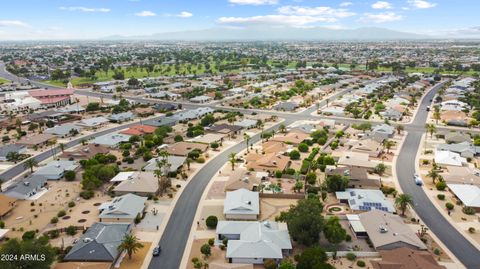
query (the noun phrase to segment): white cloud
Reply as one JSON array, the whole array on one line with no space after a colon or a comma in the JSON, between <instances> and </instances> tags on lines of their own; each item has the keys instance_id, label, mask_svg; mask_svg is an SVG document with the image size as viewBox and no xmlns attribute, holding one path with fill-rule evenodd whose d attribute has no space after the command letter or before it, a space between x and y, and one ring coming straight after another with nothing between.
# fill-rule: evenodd
<instances>
[{"instance_id":1,"label":"white cloud","mask_svg":"<svg viewBox=\"0 0 480 269\"><path fill-rule=\"evenodd\" d=\"M263 16L241 17L222 17L217 20L218 24L237 25L268 25L281 26L300 27L304 27L311 23L320 22L335 22L337 19L331 18L308 16L282 15L265 15Z\"/></svg>"},{"instance_id":2,"label":"white cloud","mask_svg":"<svg viewBox=\"0 0 480 269\"><path fill-rule=\"evenodd\" d=\"M343 2L338 6L343 7L347 7L353 5L353 3L351 2Z\"/></svg>"},{"instance_id":3,"label":"white cloud","mask_svg":"<svg viewBox=\"0 0 480 269\"><path fill-rule=\"evenodd\" d=\"M106 13L112 11L108 8L90 8L79 6L72 6L70 7L60 7L61 10L75 11L88 12L97 12Z\"/></svg>"},{"instance_id":4,"label":"white cloud","mask_svg":"<svg viewBox=\"0 0 480 269\"><path fill-rule=\"evenodd\" d=\"M144 17L151 17L156 16L156 13L155 13L151 11L142 11L134 14L135 16Z\"/></svg>"},{"instance_id":5,"label":"white cloud","mask_svg":"<svg viewBox=\"0 0 480 269\"><path fill-rule=\"evenodd\" d=\"M380 23L387 22L398 21L403 19L403 17L393 12L386 12L382 13L375 14L369 13L365 13L363 17L362 16L361 21L368 22Z\"/></svg>"},{"instance_id":6,"label":"white cloud","mask_svg":"<svg viewBox=\"0 0 480 269\"><path fill-rule=\"evenodd\" d=\"M431 3L427 1L421 0L409 0L408 2L410 5L411 6L418 9L426 9L435 7L437 4L435 3Z\"/></svg>"},{"instance_id":7,"label":"white cloud","mask_svg":"<svg viewBox=\"0 0 480 269\"><path fill-rule=\"evenodd\" d=\"M349 17L355 15L355 13L351 12L346 9L336 9L329 7L313 7L291 6L284 6L277 9L278 13L285 15L306 16L320 16L326 18L342 18Z\"/></svg>"},{"instance_id":8,"label":"white cloud","mask_svg":"<svg viewBox=\"0 0 480 269\"><path fill-rule=\"evenodd\" d=\"M230 3L238 5L273 5L278 3L278 0L229 0Z\"/></svg>"},{"instance_id":9,"label":"white cloud","mask_svg":"<svg viewBox=\"0 0 480 269\"><path fill-rule=\"evenodd\" d=\"M0 27L28 27L30 26L26 23L18 20L0 20Z\"/></svg>"},{"instance_id":10,"label":"white cloud","mask_svg":"<svg viewBox=\"0 0 480 269\"><path fill-rule=\"evenodd\" d=\"M392 7L391 3L384 1L378 1L370 6L374 9L391 9Z\"/></svg>"},{"instance_id":11,"label":"white cloud","mask_svg":"<svg viewBox=\"0 0 480 269\"><path fill-rule=\"evenodd\" d=\"M186 18L192 17L193 15L192 13L185 11L183 11L176 15L177 17Z\"/></svg>"}]
</instances>

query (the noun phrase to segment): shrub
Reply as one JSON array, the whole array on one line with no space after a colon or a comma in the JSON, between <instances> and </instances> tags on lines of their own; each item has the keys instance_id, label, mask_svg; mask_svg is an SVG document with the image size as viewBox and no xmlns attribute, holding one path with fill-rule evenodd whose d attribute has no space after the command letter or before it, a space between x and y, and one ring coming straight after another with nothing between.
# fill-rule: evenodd
<instances>
[{"instance_id":1,"label":"shrub","mask_svg":"<svg viewBox=\"0 0 480 269\"><path fill-rule=\"evenodd\" d=\"M462 210L464 214L469 215L474 215L476 212L474 208L470 207L464 206Z\"/></svg>"},{"instance_id":2,"label":"shrub","mask_svg":"<svg viewBox=\"0 0 480 269\"><path fill-rule=\"evenodd\" d=\"M68 235L72 235L71 236L75 235L77 231L75 227L71 225L72 226L68 226L65 231L66 231L67 236Z\"/></svg>"},{"instance_id":3,"label":"shrub","mask_svg":"<svg viewBox=\"0 0 480 269\"><path fill-rule=\"evenodd\" d=\"M297 160L300 159L300 154L298 150L293 150L289 153L289 157L293 160Z\"/></svg>"},{"instance_id":4,"label":"shrub","mask_svg":"<svg viewBox=\"0 0 480 269\"><path fill-rule=\"evenodd\" d=\"M356 255L354 253L350 252L346 254L346 258L350 261L354 261L356 259Z\"/></svg>"},{"instance_id":5,"label":"shrub","mask_svg":"<svg viewBox=\"0 0 480 269\"><path fill-rule=\"evenodd\" d=\"M282 171L277 170L276 172L275 170L275 177L277 178L281 178L283 174Z\"/></svg>"},{"instance_id":6,"label":"shrub","mask_svg":"<svg viewBox=\"0 0 480 269\"><path fill-rule=\"evenodd\" d=\"M221 250L225 250L226 246L225 248L225 245L222 244L219 246Z\"/></svg>"},{"instance_id":7,"label":"shrub","mask_svg":"<svg viewBox=\"0 0 480 269\"><path fill-rule=\"evenodd\" d=\"M74 201L70 201L68 204L68 207L72 208L73 207L76 205Z\"/></svg>"},{"instance_id":8,"label":"shrub","mask_svg":"<svg viewBox=\"0 0 480 269\"><path fill-rule=\"evenodd\" d=\"M347 242L351 242L352 240L352 239L351 235L347 234L345 238L346 243Z\"/></svg>"},{"instance_id":9,"label":"shrub","mask_svg":"<svg viewBox=\"0 0 480 269\"><path fill-rule=\"evenodd\" d=\"M51 224L54 224L58 223L59 220L58 217L53 217L50 221Z\"/></svg>"},{"instance_id":10,"label":"shrub","mask_svg":"<svg viewBox=\"0 0 480 269\"><path fill-rule=\"evenodd\" d=\"M93 197L94 196L94 192L91 190L87 190L80 192L80 194L79 194L82 198L87 200Z\"/></svg>"},{"instance_id":11,"label":"shrub","mask_svg":"<svg viewBox=\"0 0 480 269\"><path fill-rule=\"evenodd\" d=\"M58 218L65 216L66 214L65 210L61 210L57 213L57 217L60 217Z\"/></svg>"},{"instance_id":12,"label":"shrub","mask_svg":"<svg viewBox=\"0 0 480 269\"><path fill-rule=\"evenodd\" d=\"M308 145L305 143L300 143L298 146L298 150L301 152L308 152Z\"/></svg>"},{"instance_id":13,"label":"shrub","mask_svg":"<svg viewBox=\"0 0 480 269\"><path fill-rule=\"evenodd\" d=\"M264 268L267 269L275 269L277 268L277 264L276 264L275 260L271 259L266 259L264 262Z\"/></svg>"},{"instance_id":14,"label":"shrub","mask_svg":"<svg viewBox=\"0 0 480 269\"><path fill-rule=\"evenodd\" d=\"M438 194L437 197L439 200L445 200L445 195L443 194Z\"/></svg>"},{"instance_id":15,"label":"shrub","mask_svg":"<svg viewBox=\"0 0 480 269\"><path fill-rule=\"evenodd\" d=\"M216 227L218 223L218 218L216 216L210 215L212 216L207 217L206 222L206 226L211 229L217 228Z\"/></svg>"},{"instance_id":16,"label":"shrub","mask_svg":"<svg viewBox=\"0 0 480 269\"><path fill-rule=\"evenodd\" d=\"M205 158L203 157L198 157L196 161L198 162L196 163L205 163Z\"/></svg>"},{"instance_id":17,"label":"shrub","mask_svg":"<svg viewBox=\"0 0 480 269\"><path fill-rule=\"evenodd\" d=\"M437 248L436 247L433 251L434 254L438 256L439 255L441 254L440 250Z\"/></svg>"},{"instance_id":18,"label":"shrub","mask_svg":"<svg viewBox=\"0 0 480 269\"><path fill-rule=\"evenodd\" d=\"M447 185L444 181L440 181L436 183L436 189L440 191L444 191L446 189Z\"/></svg>"},{"instance_id":19,"label":"shrub","mask_svg":"<svg viewBox=\"0 0 480 269\"><path fill-rule=\"evenodd\" d=\"M24 240L25 241L34 239L35 237L36 232L32 230L25 232L22 236L22 240Z\"/></svg>"},{"instance_id":20,"label":"shrub","mask_svg":"<svg viewBox=\"0 0 480 269\"><path fill-rule=\"evenodd\" d=\"M454 207L454 205L452 203L448 202L445 204L445 206L448 210L452 210Z\"/></svg>"},{"instance_id":21,"label":"shrub","mask_svg":"<svg viewBox=\"0 0 480 269\"><path fill-rule=\"evenodd\" d=\"M59 230L52 230L48 232L48 236L53 239L56 238L58 238L60 233L59 234Z\"/></svg>"},{"instance_id":22,"label":"shrub","mask_svg":"<svg viewBox=\"0 0 480 269\"><path fill-rule=\"evenodd\" d=\"M5 227L5 222L4 221L0 221L0 229L4 229Z\"/></svg>"},{"instance_id":23,"label":"shrub","mask_svg":"<svg viewBox=\"0 0 480 269\"><path fill-rule=\"evenodd\" d=\"M201 246L200 251L205 257L209 257L211 254L211 249L210 245L206 244L205 244Z\"/></svg>"},{"instance_id":24,"label":"shrub","mask_svg":"<svg viewBox=\"0 0 480 269\"><path fill-rule=\"evenodd\" d=\"M64 176L66 181L71 181L75 180L76 175L75 171L68 170L70 171L65 171Z\"/></svg>"},{"instance_id":25,"label":"shrub","mask_svg":"<svg viewBox=\"0 0 480 269\"><path fill-rule=\"evenodd\" d=\"M469 227L468 231L470 231L468 232L472 234L475 233L476 229L473 227Z\"/></svg>"},{"instance_id":26,"label":"shrub","mask_svg":"<svg viewBox=\"0 0 480 269\"><path fill-rule=\"evenodd\" d=\"M215 240L214 238L210 238L208 241L208 243L211 247L212 245L213 247Z\"/></svg>"},{"instance_id":27,"label":"shrub","mask_svg":"<svg viewBox=\"0 0 480 269\"><path fill-rule=\"evenodd\" d=\"M358 260L356 264L357 264L357 266L361 267L365 267L366 265L366 263L362 260Z\"/></svg>"}]
</instances>

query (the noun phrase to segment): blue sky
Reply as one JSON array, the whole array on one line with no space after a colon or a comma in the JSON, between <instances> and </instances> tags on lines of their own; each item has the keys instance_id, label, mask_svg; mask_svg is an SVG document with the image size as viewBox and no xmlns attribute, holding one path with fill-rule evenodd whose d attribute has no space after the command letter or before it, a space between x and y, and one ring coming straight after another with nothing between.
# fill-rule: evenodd
<instances>
[{"instance_id":1,"label":"blue sky","mask_svg":"<svg viewBox=\"0 0 480 269\"><path fill-rule=\"evenodd\" d=\"M193 0L16 0L3 2L0 11L0 40L45 39L83 39L98 38L114 35L146 35L164 32L205 29L217 27L235 28L264 27L304 27L353 28L372 26L425 34L460 34L464 36L480 36L480 20L478 16L480 1L476 0L390 0L381 1L345 0Z\"/></svg>"}]
</instances>

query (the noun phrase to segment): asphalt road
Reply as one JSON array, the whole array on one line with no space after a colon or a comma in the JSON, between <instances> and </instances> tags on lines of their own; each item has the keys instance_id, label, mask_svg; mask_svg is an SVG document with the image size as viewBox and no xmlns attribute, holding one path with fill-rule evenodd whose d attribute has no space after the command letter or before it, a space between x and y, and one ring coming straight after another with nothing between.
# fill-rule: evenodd
<instances>
[{"instance_id":1,"label":"asphalt road","mask_svg":"<svg viewBox=\"0 0 480 269\"><path fill-rule=\"evenodd\" d=\"M411 125L407 126L408 134L404 142L396 163L396 170L399 183L404 193L411 195L414 201L414 209L421 219L429 228L464 265L469 269L476 269L480 268L480 251L474 246L448 222L432 203L425 193L422 188L416 185L413 178L416 168L416 157L422 136L425 132L424 127L428 113L425 108L431 104L430 101L436 93L439 88L438 86L426 95L421 104L418 112Z\"/></svg>"}]
</instances>

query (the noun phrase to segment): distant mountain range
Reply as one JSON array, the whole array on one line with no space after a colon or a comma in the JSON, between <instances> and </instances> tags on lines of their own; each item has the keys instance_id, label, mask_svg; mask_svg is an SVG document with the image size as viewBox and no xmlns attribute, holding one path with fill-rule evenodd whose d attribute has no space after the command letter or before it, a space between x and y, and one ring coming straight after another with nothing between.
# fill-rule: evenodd
<instances>
[{"instance_id":1,"label":"distant mountain range","mask_svg":"<svg viewBox=\"0 0 480 269\"><path fill-rule=\"evenodd\" d=\"M243 41L266 40L295 40L342 41L352 41L356 40L361 41L400 40L429 39L435 38L427 35L422 35L398 31L382 28L372 27L352 29L333 29L321 27L316 27L312 28L250 28L246 29L226 28L214 28L202 30L198 30L158 33L150 35L132 36L126 36L116 35L103 38L103 40L160 40L165 41L174 40L197 41L205 40L206 41L232 41L239 40Z\"/></svg>"}]
</instances>

